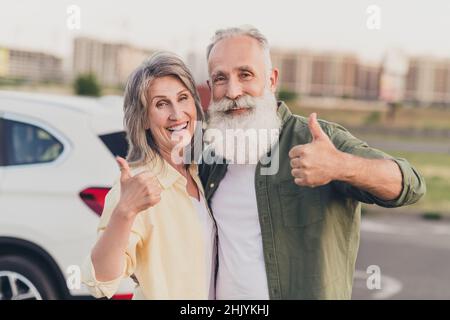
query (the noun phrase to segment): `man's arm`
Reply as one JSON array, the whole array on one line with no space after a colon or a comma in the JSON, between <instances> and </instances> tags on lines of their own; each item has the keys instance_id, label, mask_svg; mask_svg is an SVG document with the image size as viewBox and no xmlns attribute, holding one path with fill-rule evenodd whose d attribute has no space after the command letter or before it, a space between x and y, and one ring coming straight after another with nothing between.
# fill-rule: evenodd
<instances>
[{"instance_id":1,"label":"man's arm","mask_svg":"<svg viewBox=\"0 0 450 320\"><path fill-rule=\"evenodd\" d=\"M369 147L363 142L354 137L341 127L330 133L332 139L323 131L318 122L314 113L309 117L309 127L312 137L312 143L296 146L290 150L292 174L298 185L314 187L331 183L341 192L362 202L373 203L387 207L395 207L416 202L425 192L425 183L415 169L404 159L395 159L380 151Z\"/></svg>"},{"instance_id":2,"label":"man's arm","mask_svg":"<svg viewBox=\"0 0 450 320\"><path fill-rule=\"evenodd\" d=\"M368 192L378 198L386 201L397 199L400 195L403 187L402 174L400 169L396 162L388 159L367 159L340 151L340 164L333 180L340 181L351 185L357 188Z\"/></svg>"}]
</instances>

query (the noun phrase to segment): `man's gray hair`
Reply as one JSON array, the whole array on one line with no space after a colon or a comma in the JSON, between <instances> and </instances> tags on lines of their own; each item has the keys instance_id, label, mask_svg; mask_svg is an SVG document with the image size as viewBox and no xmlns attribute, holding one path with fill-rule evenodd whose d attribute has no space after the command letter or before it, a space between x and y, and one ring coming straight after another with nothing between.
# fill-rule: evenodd
<instances>
[{"instance_id":1,"label":"man's gray hair","mask_svg":"<svg viewBox=\"0 0 450 320\"><path fill-rule=\"evenodd\" d=\"M210 43L207 48L207 61L214 46L220 41L224 39L239 36L247 36L252 38L257 41L264 52L266 68L268 74L272 69L272 64L270 56L270 47L267 38L256 28L252 26L246 25L245 26L222 29L217 30Z\"/></svg>"}]
</instances>

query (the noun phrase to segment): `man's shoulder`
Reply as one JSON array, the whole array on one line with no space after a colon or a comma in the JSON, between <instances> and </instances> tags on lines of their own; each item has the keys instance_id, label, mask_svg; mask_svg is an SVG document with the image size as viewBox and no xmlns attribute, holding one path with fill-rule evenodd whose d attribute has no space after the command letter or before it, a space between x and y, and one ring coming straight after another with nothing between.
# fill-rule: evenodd
<instances>
[{"instance_id":1,"label":"man's shoulder","mask_svg":"<svg viewBox=\"0 0 450 320\"><path fill-rule=\"evenodd\" d=\"M303 134L309 134L308 118L300 115L293 114L291 118L285 125L282 130L286 130L296 132ZM337 123L323 119L317 119L321 127L326 134L331 137L336 131L348 131L343 126Z\"/></svg>"}]
</instances>

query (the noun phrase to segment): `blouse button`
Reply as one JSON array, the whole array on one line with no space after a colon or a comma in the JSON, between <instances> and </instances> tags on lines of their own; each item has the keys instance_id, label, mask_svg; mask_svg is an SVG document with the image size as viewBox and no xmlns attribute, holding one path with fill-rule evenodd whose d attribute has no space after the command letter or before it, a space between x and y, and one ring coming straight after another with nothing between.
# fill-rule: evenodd
<instances>
[{"instance_id":1,"label":"blouse button","mask_svg":"<svg viewBox=\"0 0 450 320\"><path fill-rule=\"evenodd\" d=\"M210 188L213 188L215 184L213 183L211 183L210 186Z\"/></svg>"}]
</instances>

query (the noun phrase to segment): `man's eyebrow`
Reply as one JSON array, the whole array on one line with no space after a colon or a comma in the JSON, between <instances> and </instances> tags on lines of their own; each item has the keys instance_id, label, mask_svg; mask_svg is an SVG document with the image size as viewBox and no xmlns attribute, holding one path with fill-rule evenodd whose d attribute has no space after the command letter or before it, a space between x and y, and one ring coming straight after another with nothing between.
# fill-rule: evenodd
<instances>
[{"instance_id":1,"label":"man's eyebrow","mask_svg":"<svg viewBox=\"0 0 450 320\"><path fill-rule=\"evenodd\" d=\"M223 71L219 70L218 71L214 71L211 76L213 78L219 75L225 75L225 73Z\"/></svg>"},{"instance_id":2,"label":"man's eyebrow","mask_svg":"<svg viewBox=\"0 0 450 320\"><path fill-rule=\"evenodd\" d=\"M249 71L253 72L253 68L251 66L247 65L244 65L239 67L238 66L238 70L243 71Z\"/></svg>"}]
</instances>

